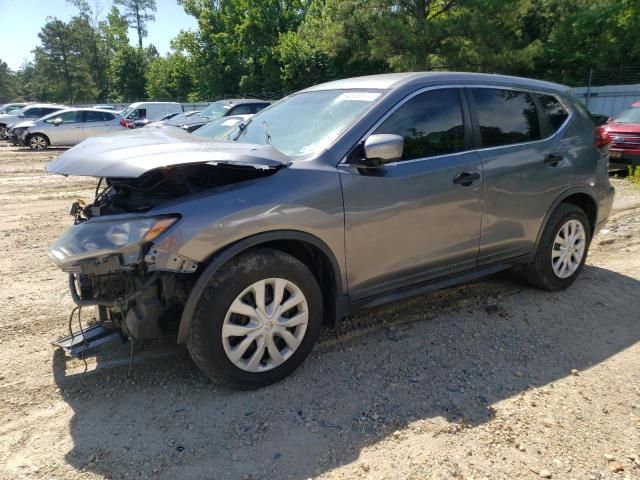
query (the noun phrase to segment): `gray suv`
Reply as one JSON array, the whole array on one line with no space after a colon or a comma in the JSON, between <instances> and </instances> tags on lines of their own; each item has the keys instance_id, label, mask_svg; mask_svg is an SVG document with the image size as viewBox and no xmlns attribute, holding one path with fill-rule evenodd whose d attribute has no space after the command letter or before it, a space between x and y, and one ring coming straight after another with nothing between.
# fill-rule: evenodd
<instances>
[{"instance_id":1,"label":"gray suv","mask_svg":"<svg viewBox=\"0 0 640 480\"><path fill-rule=\"evenodd\" d=\"M605 224L615 195L607 175L607 146L594 141L594 122L565 86L533 80L495 75L455 73L401 73L341 80L305 89L266 108L237 130L231 142L216 142L169 128L135 130L107 139L92 137L48 164L48 171L60 174L101 176L93 203L74 205L75 224L50 247L49 255L69 276L70 292L79 307L96 306L96 328L59 341L70 353L89 352L109 334L139 340L177 330L177 342L186 344L195 363L210 377L239 388L254 388L278 381L293 371L310 352L323 324L333 326L358 309L387 303L514 267L534 286L551 291L568 288L582 271L592 236Z\"/></svg>"}]
</instances>

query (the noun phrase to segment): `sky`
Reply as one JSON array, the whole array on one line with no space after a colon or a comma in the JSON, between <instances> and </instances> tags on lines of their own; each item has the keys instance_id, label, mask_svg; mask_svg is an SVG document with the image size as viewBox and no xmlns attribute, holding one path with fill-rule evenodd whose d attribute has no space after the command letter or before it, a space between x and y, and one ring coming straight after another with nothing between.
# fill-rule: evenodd
<instances>
[{"instance_id":1,"label":"sky","mask_svg":"<svg viewBox=\"0 0 640 480\"><path fill-rule=\"evenodd\" d=\"M13 71L19 69L25 59L32 59L31 51L39 44L38 34L45 22L47 17L56 17L62 20L66 21L78 12L64 0L0 0L0 60L6 62ZM148 25L149 36L143 40L144 46L153 43L162 55L170 50L170 41L182 30L196 30L197 22L195 18L187 15L181 6L177 5L176 0L157 0L156 21ZM112 0L89 0L92 5L98 3L102 11L102 17L106 16L112 4ZM134 29L129 31L129 38L132 45L137 45L137 34Z\"/></svg>"}]
</instances>

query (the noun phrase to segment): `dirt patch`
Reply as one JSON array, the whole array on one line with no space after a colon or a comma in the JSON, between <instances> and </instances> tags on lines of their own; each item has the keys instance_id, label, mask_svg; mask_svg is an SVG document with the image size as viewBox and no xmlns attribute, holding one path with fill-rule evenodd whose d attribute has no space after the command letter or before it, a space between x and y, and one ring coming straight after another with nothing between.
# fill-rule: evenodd
<instances>
[{"instance_id":1,"label":"dirt patch","mask_svg":"<svg viewBox=\"0 0 640 480\"><path fill-rule=\"evenodd\" d=\"M0 145L0 306L0 400L0 478L306 479L495 478L640 478L640 189L616 179L617 196L612 219L604 233L595 238L587 268L575 285L563 293L551 294L532 290L510 273L360 314L346 322L339 332L328 331L303 367L284 382L255 392L237 392L211 384L193 366L183 348L166 343L147 346L137 353L132 377L127 377L127 347L90 360L85 376L82 362L68 360L51 348L48 341L65 333L72 302L65 288L65 276L46 258L46 247L71 223L67 208L78 195L91 197L94 181L44 174L45 163L60 152L37 153Z\"/></svg>"}]
</instances>

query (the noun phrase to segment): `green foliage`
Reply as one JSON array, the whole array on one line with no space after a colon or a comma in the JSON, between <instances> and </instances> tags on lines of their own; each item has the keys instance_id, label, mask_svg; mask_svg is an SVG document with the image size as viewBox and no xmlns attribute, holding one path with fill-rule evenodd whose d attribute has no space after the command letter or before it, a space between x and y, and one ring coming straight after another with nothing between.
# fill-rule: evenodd
<instances>
[{"instance_id":1,"label":"green foliage","mask_svg":"<svg viewBox=\"0 0 640 480\"><path fill-rule=\"evenodd\" d=\"M7 64L0 59L0 103L5 103L15 98L17 94L16 89L16 78L15 73L10 70Z\"/></svg>"},{"instance_id":2,"label":"green foliage","mask_svg":"<svg viewBox=\"0 0 640 480\"><path fill-rule=\"evenodd\" d=\"M149 63L146 75L146 92L148 97L155 100L166 101L178 101L185 102L189 100L189 95L195 87L195 80L193 73L192 62L190 58L178 52L170 55L164 58L160 57L154 59Z\"/></svg>"},{"instance_id":3,"label":"green foliage","mask_svg":"<svg viewBox=\"0 0 640 480\"><path fill-rule=\"evenodd\" d=\"M629 166L628 169L628 174L627 179L632 182L638 184L640 184L640 166Z\"/></svg>"},{"instance_id":4,"label":"green foliage","mask_svg":"<svg viewBox=\"0 0 640 480\"><path fill-rule=\"evenodd\" d=\"M96 94L96 86L91 74L90 65L86 57L86 49L83 44L86 22L82 17L75 17L68 24L58 19L49 19L39 34L42 46L36 49L35 54L36 62L40 62L44 75L49 82L49 89L46 96L51 100L72 102L77 101L80 94L85 98L94 98Z\"/></svg>"},{"instance_id":5,"label":"green foliage","mask_svg":"<svg viewBox=\"0 0 640 480\"><path fill-rule=\"evenodd\" d=\"M138 48L142 50L142 39L148 35L147 24L155 20L154 12L157 12L156 0L114 0L114 6L120 6L123 8L124 16L128 21L128 25L136 30L138 35Z\"/></svg>"},{"instance_id":6,"label":"green foliage","mask_svg":"<svg viewBox=\"0 0 640 480\"><path fill-rule=\"evenodd\" d=\"M198 29L180 33L171 41L172 51L162 58L154 47L141 48L148 24L154 20L156 0L116 0L104 21L97 21L89 0L66 0L77 8L78 14L66 23L50 18L40 33L41 43L34 51L34 59L16 73L0 70L0 95L37 100L80 101L129 101L147 97L165 100L212 100L227 95L257 94L274 96L332 79L387 72L438 69L502 73L542 78L572 85L586 85L589 69L620 76L628 67L640 64L640 3L636 0L177 0L188 14L198 19ZM131 47L127 33L130 26L137 30L137 48Z\"/></svg>"}]
</instances>

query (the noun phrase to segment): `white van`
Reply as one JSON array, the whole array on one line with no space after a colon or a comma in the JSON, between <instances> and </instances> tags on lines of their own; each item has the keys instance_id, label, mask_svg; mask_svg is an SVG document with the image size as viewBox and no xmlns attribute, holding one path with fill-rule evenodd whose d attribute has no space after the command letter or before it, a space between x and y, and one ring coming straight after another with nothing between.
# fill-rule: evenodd
<instances>
[{"instance_id":1,"label":"white van","mask_svg":"<svg viewBox=\"0 0 640 480\"><path fill-rule=\"evenodd\" d=\"M132 104L121 112L121 116L125 119L129 128L134 128L139 126L143 126L150 122L161 120L165 115L172 113L182 113L183 109L182 104L175 102L137 102Z\"/></svg>"}]
</instances>

